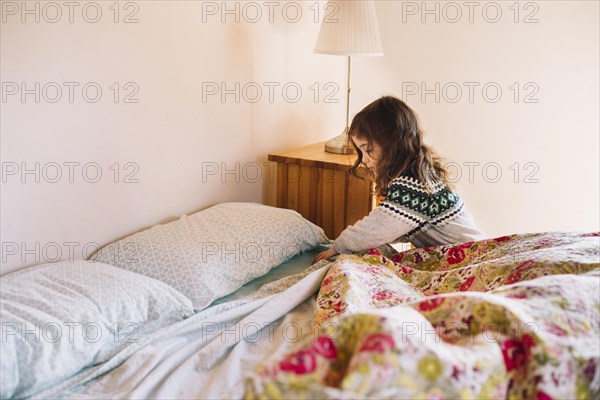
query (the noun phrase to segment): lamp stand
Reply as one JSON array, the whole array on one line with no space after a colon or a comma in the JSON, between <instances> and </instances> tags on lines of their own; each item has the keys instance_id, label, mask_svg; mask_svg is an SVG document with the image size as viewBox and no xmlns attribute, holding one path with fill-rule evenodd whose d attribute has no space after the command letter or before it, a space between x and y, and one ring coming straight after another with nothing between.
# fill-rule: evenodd
<instances>
[{"instance_id":1,"label":"lamp stand","mask_svg":"<svg viewBox=\"0 0 600 400\"><path fill-rule=\"evenodd\" d=\"M350 88L351 66L351 56L348 56L347 61L347 88L346 111L346 124L345 128L341 134L330 140L326 142L325 147L325 151L327 152L339 154L355 154L356 152L350 140L349 131L349 111L351 87Z\"/></svg>"}]
</instances>

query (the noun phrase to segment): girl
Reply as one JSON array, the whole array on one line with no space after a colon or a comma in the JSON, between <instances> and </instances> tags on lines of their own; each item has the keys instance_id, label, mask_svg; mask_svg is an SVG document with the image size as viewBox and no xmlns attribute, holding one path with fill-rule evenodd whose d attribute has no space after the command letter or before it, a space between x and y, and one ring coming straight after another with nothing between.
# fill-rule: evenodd
<instances>
[{"instance_id":1,"label":"girl","mask_svg":"<svg viewBox=\"0 0 600 400\"><path fill-rule=\"evenodd\" d=\"M461 198L455 193L440 158L423 141L423 133L419 126L417 115L400 99L390 96L385 96L368 105L354 117L349 132L358 157L350 171L355 177L358 166L364 164L375 181L375 191L386 198L364 218L344 230L329 249L318 254L313 263L341 254L364 250L395 242L410 242L416 247L426 247L485 239L484 233L477 229Z\"/></svg>"}]
</instances>

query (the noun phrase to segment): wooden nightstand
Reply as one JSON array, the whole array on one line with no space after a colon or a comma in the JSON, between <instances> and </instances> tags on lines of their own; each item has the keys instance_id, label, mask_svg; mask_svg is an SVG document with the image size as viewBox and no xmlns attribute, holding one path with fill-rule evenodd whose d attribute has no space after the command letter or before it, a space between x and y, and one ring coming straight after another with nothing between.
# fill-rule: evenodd
<instances>
[{"instance_id":1,"label":"wooden nightstand","mask_svg":"<svg viewBox=\"0 0 600 400\"><path fill-rule=\"evenodd\" d=\"M324 152L324 142L322 142L286 151L273 153L268 155L268 160L277 162L276 203L277 207L295 210L307 219L324 229L327 236L331 239L335 239L349 225L353 224L368 214L376 206L376 200L371 194L372 183L365 170L361 169L363 180L353 176L349 173L349 169L354 163L357 155L343 155Z\"/></svg>"}]
</instances>

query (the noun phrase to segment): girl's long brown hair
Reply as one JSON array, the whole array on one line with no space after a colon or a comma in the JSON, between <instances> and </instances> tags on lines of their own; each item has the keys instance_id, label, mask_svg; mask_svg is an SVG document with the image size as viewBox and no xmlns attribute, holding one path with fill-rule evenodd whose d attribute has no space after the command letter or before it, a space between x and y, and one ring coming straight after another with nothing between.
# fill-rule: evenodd
<instances>
[{"instance_id":1,"label":"girl's long brown hair","mask_svg":"<svg viewBox=\"0 0 600 400\"><path fill-rule=\"evenodd\" d=\"M433 190L433 185L441 181L453 192L453 187L448 178L448 174L443 165L443 159L435 153L433 149L423 142L423 135L416 113L401 100L392 96L385 96L376 100L367 106L354 117L349 130L350 135L366 139L370 144L374 142L380 145L382 149L375 176L375 192L382 196L386 196L388 186L391 180L402 175L411 177L425 184L431 194ZM359 176L356 170L362 163L363 152L353 143L358 155L357 160L351 168L350 173L355 176Z\"/></svg>"}]
</instances>

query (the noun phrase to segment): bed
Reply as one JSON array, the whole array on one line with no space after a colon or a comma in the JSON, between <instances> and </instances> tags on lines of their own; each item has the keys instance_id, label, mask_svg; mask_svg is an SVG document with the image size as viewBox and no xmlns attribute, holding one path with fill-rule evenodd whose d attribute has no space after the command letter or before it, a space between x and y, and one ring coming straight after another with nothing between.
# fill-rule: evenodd
<instances>
[{"instance_id":1,"label":"bed","mask_svg":"<svg viewBox=\"0 0 600 400\"><path fill-rule=\"evenodd\" d=\"M314 257L330 243L321 230L294 212L250 203L225 203L107 245L88 261L36 266L0 278L2 333L1 398L423 398L597 398L600 394L600 234L596 232L545 232L510 235L472 242L398 252L388 245L311 264Z\"/></svg>"}]
</instances>

